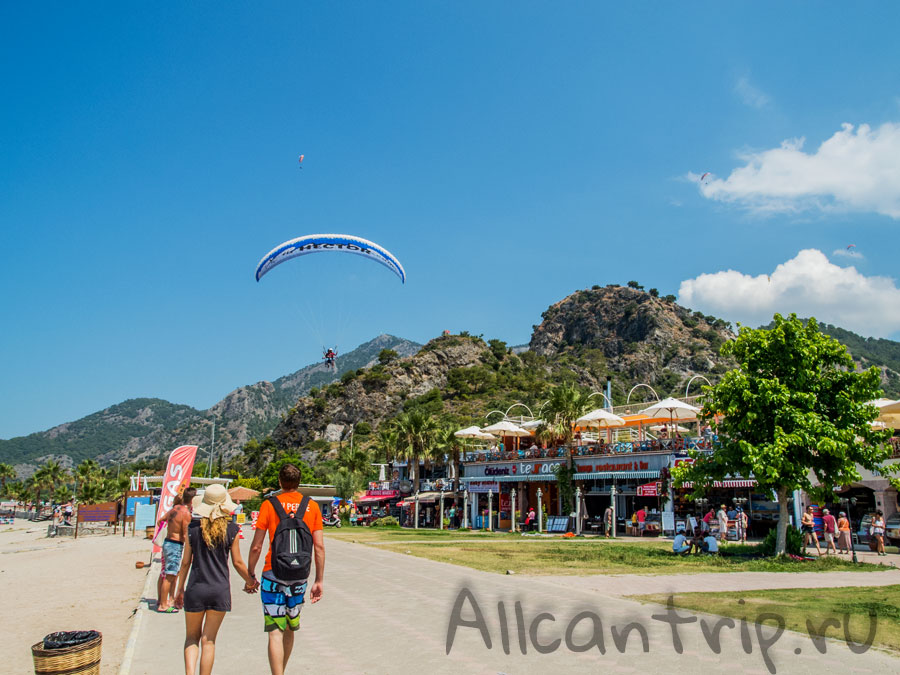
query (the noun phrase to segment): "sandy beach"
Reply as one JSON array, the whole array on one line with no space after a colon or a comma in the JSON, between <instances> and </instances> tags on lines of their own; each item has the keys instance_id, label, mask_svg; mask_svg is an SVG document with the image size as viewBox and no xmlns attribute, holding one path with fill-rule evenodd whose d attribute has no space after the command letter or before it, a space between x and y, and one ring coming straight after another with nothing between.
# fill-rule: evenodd
<instances>
[{"instance_id":1,"label":"sandy beach","mask_svg":"<svg viewBox=\"0 0 900 675\"><path fill-rule=\"evenodd\" d=\"M102 674L117 674L132 624L132 613L137 605L147 577L147 569L135 569L136 560L150 561L150 543L140 536L85 536L48 539L46 525L17 520L15 525L0 527L0 587L2 591L5 640L3 672L30 673L33 669L30 647L52 631L98 629L103 635Z\"/></svg>"}]
</instances>

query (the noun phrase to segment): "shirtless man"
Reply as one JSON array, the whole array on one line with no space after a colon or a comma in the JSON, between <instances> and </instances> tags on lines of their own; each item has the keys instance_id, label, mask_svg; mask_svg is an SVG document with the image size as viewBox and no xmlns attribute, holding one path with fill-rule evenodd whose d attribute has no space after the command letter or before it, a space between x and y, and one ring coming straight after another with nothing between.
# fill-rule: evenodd
<instances>
[{"instance_id":1,"label":"shirtless man","mask_svg":"<svg viewBox=\"0 0 900 675\"><path fill-rule=\"evenodd\" d=\"M182 492L182 503L173 507L166 515L167 529L166 537L162 545L163 557L163 569L164 577L161 581L159 588L159 599L157 611L164 613L174 613L178 611L172 604L172 597L174 592L177 575L180 569L183 551L191 518L191 505L196 492L195 488L189 487Z\"/></svg>"}]
</instances>

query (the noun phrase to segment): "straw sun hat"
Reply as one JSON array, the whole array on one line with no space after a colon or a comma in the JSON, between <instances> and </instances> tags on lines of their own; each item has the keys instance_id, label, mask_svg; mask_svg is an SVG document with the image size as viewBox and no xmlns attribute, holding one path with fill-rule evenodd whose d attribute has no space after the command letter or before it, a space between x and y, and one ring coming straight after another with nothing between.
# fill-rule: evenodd
<instances>
[{"instance_id":1,"label":"straw sun hat","mask_svg":"<svg viewBox=\"0 0 900 675\"><path fill-rule=\"evenodd\" d=\"M202 497L198 496L193 497L192 508L193 512L205 518L215 519L229 516L235 510L236 506L229 496L224 486L219 484L213 484L208 486Z\"/></svg>"}]
</instances>

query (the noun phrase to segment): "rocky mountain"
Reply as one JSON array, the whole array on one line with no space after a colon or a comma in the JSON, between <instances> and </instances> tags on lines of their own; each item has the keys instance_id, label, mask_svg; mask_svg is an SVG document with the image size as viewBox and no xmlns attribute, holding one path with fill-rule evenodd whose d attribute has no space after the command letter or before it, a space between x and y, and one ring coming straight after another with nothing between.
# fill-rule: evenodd
<instances>
[{"instance_id":1,"label":"rocky mountain","mask_svg":"<svg viewBox=\"0 0 900 675\"><path fill-rule=\"evenodd\" d=\"M640 383L652 386L661 398L668 395L682 397L695 375L713 382L736 364L718 354L723 343L736 337L728 322L678 305L673 296L662 297L637 287L608 286L578 291L545 310L541 324L534 326L529 346L508 347L498 340L485 341L465 333L433 339L419 353L383 366L357 371L312 396L303 397L271 434L278 447L299 453L312 464L327 454L319 440L334 442L347 439L351 429L364 422L371 430L405 410L420 408L452 425L484 424L485 415L520 403L537 412L551 387L570 382L595 391L603 391L607 376L611 377L614 404L625 403L631 388ZM848 346L861 366L880 365L895 355L900 360L900 343L872 342L831 326L825 330ZM632 401L647 400L648 390L636 389ZM691 385L690 394L699 393L701 381ZM367 439L357 432L357 442L365 444ZM897 374L888 369L888 383Z\"/></svg>"},{"instance_id":2,"label":"rocky mountain","mask_svg":"<svg viewBox=\"0 0 900 675\"><path fill-rule=\"evenodd\" d=\"M444 336L430 341L417 354L355 373L353 377L343 376L341 384L332 385L315 395L301 398L294 409L273 431L272 436L278 447L299 449L315 440L322 439L332 442L345 438L353 425L364 421L373 427L402 410L406 404L448 387L448 374L457 369L468 369L484 364L492 352L483 340L466 336ZM315 456L304 452L303 457L314 464Z\"/></svg>"},{"instance_id":3,"label":"rocky mountain","mask_svg":"<svg viewBox=\"0 0 900 675\"><path fill-rule=\"evenodd\" d=\"M664 299L638 289L611 285L576 292L550 307L542 314L543 322L534 328L529 348L538 354L549 357L595 350L601 353L609 370L621 379L662 386L665 393L673 393L675 383L693 375L718 375L733 366L718 355L722 342L735 337L728 323L713 316L706 316L676 304L673 299Z\"/></svg>"},{"instance_id":4,"label":"rocky mountain","mask_svg":"<svg viewBox=\"0 0 900 675\"><path fill-rule=\"evenodd\" d=\"M179 444L196 444L208 448L212 432L212 419L216 419L215 448L226 460L234 454L251 438L262 438L270 433L299 398L311 390L338 381L345 372L354 372L375 363L382 349L392 349L402 356L416 353L421 345L394 336L382 335L337 358L335 372L318 362L271 382L263 381L236 389L206 411L153 398L132 399L74 421L62 424L49 430L7 440L0 440L0 461L13 464L21 477L29 476L37 464L52 458L68 467L90 457L107 466L115 462L157 458Z\"/></svg>"},{"instance_id":5,"label":"rocky mountain","mask_svg":"<svg viewBox=\"0 0 900 675\"><path fill-rule=\"evenodd\" d=\"M630 388L639 382L651 384L661 395L683 395L683 387L696 374L713 380L733 365L717 353L722 343L734 337L727 323L712 317L707 317L637 289L613 286L574 293L546 310L542 324L535 326L529 346L511 348L496 340L486 341L464 334L433 339L418 354L380 368L358 373L356 378L333 385L315 397L304 397L271 435L280 448L301 450L315 440L336 441L346 437L352 426L364 421L373 428L402 411L419 406L451 422L462 424L479 423L490 410L504 410L517 402L537 411L551 387L568 381L601 392L608 375L613 377L613 401L623 404ZM303 458L315 462L315 454L311 449Z\"/></svg>"}]
</instances>

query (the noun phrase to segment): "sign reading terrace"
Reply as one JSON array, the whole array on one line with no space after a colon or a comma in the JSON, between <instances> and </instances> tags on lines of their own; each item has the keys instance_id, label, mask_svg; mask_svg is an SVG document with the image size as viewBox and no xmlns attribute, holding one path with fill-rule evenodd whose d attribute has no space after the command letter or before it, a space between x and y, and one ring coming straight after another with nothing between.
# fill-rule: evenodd
<instances>
[{"instance_id":1,"label":"sign reading terrace","mask_svg":"<svg viewBox=\"0 0 900 675\"><path fill-rule=\"evenodd\" d=\"M511 480L518 476L546 476L548 480L555 480L554 468L559 465L565 465L565 459L549 459L528 461L491 463L473 462L464 464L464 476L468 478L475 477L509 477L504 480ZM593 461L575 460L575 468L577 473L610 472L657 471L670 463L670 455L649 455L640 459L620 457L597 458Z\"/></svg>"}]
</instances>

